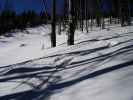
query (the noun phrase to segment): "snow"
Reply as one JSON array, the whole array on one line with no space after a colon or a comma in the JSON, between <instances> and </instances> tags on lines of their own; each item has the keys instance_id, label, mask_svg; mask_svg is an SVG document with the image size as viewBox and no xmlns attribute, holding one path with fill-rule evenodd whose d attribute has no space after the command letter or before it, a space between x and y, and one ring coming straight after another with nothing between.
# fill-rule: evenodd
<instances>
[{"instance_id":1,"label":"snow","mask_svg":"<svg viewBox=\"0 0 133 100\"><path fill-rule=\"evenodd\" d=\"M61 35L57 34L57 47L53 48L50 47L50 26L43 25L35 28L28 28L22 32L11 33L14 35L11 37L7 37L1 36L0 39L0 100L47 100L45 99L54 100L91 100L133 100L133 86L132 88L133 79L132 74L133 76L133 26L121 27L117 25L108 26L109 30L107 29L102 30L94 27L92 31L88 33L76 30L75 37L75 45L71 46L66 45L67 38L67 34L63 31Z\"/></svg>"},{"instance_id":2,"label":"snow","mask_svg":"<svg viewBox=\"0 0 133 100\"><path fill-rule=\"evenodd\" d=\"M132 75L133 71L133 66L127 66L129 67L120 70L109 73L105 75L97 76L99 77L89 79L85 81L81 82L80 83L65 89L66 90L63 90L58 93L58 90L51 98L51 100L57 100L55 99L62 100L72 100L70 99L77 100L82 100L82 99L86 100L90 99L91 100L132 100L133 96L132 93L133 93L133 89L132 85L133 79Z\"/></svg>"}]
</instances>

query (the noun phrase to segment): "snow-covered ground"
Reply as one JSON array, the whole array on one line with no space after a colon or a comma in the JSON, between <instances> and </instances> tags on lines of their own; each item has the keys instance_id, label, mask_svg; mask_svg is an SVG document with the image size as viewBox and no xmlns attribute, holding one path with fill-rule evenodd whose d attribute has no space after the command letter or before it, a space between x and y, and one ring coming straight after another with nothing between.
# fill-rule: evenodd
<instances>
[{"instance_id":1,"label":"snow-covered ground","mask_svg":"<svg viewBox=\"0 0 133 100\"><path fill-rule=\"evenodd\" d=\"M61 35L57 35L57 47L53 48L50 48L50 26L41 26L31 29L27 29L23 32L13 33L13 37L0 37L0 100L84 100L133 100L133 85L132 87L133 79L133 26L121 27L118 25L114 25L107 29L102 30L95 28L90 32L88 33L77 30L75 34L75 45L67 47L66 43L67 39L67 35L64 31Z\"/></svg>"}]
</instances>

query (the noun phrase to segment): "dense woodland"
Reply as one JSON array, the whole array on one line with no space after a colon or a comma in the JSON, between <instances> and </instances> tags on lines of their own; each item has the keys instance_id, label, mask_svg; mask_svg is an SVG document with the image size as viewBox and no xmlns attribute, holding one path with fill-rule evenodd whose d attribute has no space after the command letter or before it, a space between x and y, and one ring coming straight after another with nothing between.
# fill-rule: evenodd
<instances>
[{"instance_id":1,"label":"dense woodland","mask_svg":"<svg viewBox=\"0 0 133 100\"><path fill-rule=\"evenodd\" d=\"M50 20L50 17L48 13L44 12L40 13L41 14L36 14L34 11L30 10L26 12L21 13L23 14L17 15L14 11L8 10L4 10L6 11L2 11L0 15L0 34L4 34L4 33L18 29L21 30L25 29L27 27L35 27L35 26L48 23L49 22L47 22L49 18Z\"/></svg>"},{"instance_id":2,"label":"dense woodland","mask_svg":"<svg viewBox=\"0 0 133 100\"><path fill-rule=\"evenodd\" d=\"M106 25L105 23L105 19L108 19L108 25L111 24L121 24L122 27L129 25L131 25L131 19L133 15L133 0L70 0L66 0L66 3L70 4L71 2L71 8L70 6L68 7L72 9L69 10L69 20L71 20L73 21L70 21L69 26L70 26L69 31L70 31L68 37L68 45L73 45L74 43L74 37L75 29L77 28L82 30L82 32L85 28L86 32L88 32L90 28L92 29L94 25L101 28L101 29L105 29Z\"/></svg>"},{"instance_id":3,"label":"dense woodland","mask_svg":"<svg viewBox=\"0 0 133 100\"><path fill-rule=\"evenodd\" d=\"M65 29L67 25L71 28L69 28L68 41L69 46L74 44L74 32L76 28L81 30L82 32L84 29L88 32L89 32L89 28L92 28L95 24L97 27L101 27L103 30L105 27L105 23L104 19L106 18L110 19L108 21L109 24L121 24L122 27L127 25L131 25L131 18L133 15L133 0L70 0L64 0L64 5L62 9L62 14L57 16L55 11L54 22L53 26L55 23L58 24L61 28L61 24L64 28ZM50 14L45 10L38 14L33 11L26 11L19 15L14 12L13 10L6 7L0 14L0 35L1 35L7 32L13 31L17 29L22 30L26 28L27 27L33 27L38 25L51 23L52 19L51 18L53 17L52 13ZM71 1L71 6L69 5L70 1ZM54 0L52 1L57 1L55 0ZM55 37L54 37L52 38L57 38Z\"/></svg>"}]
</instances>

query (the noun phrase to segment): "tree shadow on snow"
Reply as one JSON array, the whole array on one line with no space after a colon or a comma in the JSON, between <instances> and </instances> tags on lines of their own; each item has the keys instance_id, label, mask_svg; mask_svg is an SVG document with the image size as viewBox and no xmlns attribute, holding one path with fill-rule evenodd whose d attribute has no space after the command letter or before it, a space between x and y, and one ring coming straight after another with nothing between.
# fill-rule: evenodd
<instances>
[{"instance_id":1,"label":"tree shadow on snow","mask_svg":"<svg viewBox=\"0 0 133 100\"><path fill-rule=\"evenodd\" d=\"M56 76L52 77L53 76L44 76L48 78L44 79L43 78L45 77L41 76L43 77L35 76L35 75L31 77L31 76L30 77L29 79L24 82L22 80L20 83L15 89L14 87L14 90L18 88L17 87L21 86L22 85L27 85L31 87L31 89L26 91L15 93L10 94L8 95L2 96L1 95L0 100L49 100L50 96L51 94L52 96L52 91L50 87L52 85L50 84L55 84L56 81L60 80L60 77ZM33 83L28 82L30 79L31 78L32 78L32 77L40 79L41 81L42 82L37 85L35 85L36 83L31 82ZM53 82L48 81L52 78L54 79ZM11 81L6 81L9 82Z\"/></svg>"},{"instance_id":2,"label":"tree shadow on snow","mask_svg":"<svg viewBox=\"0 0 133 100\"><path fill-rule=\"evenodd\" d=\"M130 61L129 61L116 65L106 68L99 70L96 71L88 74L89 75L82 76L78 78L68 81L60 83L57 83L60 81L61 77L62 76L54 76L54 74L65 69L70 69L64 67L72 64L74 68L75 67L78 66L74 64L79 64L81 65L81 62L83 65L83 62L86 63L97 61L101 61L104 59L105 59L119 55L119 54L127 52L133 50L132 45L131 45L124 47L114 52L112 52L103 56L103 55L98 56L97 58L89 59L80 62L74 63L69 64L73 58L68 59L64 61L59 65L54 67L46 66L39 68L28 68L20 67L22 68L17 68L10 70L5 73L0 75L0 82L8 82L13 81L19 79L28 79L35 78L41 80L41 82L39 85L35 85L35 83L28 83L28 81L22 81L21 80L20 85L25 84L30 86L31 88L32 86L31 90L23 91L24 92L15 93L3 96L0 97L0 100L49 100L51 95L55 92L53 91L60 89L74 85L80 82L91 78L96 78L94 77L100 76L113 71L118 70L122 68L128 67L131 65L133 65L133 61L131 58ZM44 89L43 86L47 84L47 85ZM53 79L52 81L48 81L51 79ZM88 54L88 51L87 52Z\"/></svg>"},{"instance_id":3,"label":"tree shadow on snow","mask_svg":"<svg viewBox=\"0 0 133 100\"><path fill-rule=\"evenodd\" d=\"M20 87L24 85L32 87L31 88L30 90L29 90L17 93L13 93L8 95L6 93L5 96L0 96L0 100L49 100L50 96L53 92L51 86L51 85L56 84L56 82L60 81L61 77L61 76L54 75L57 71L58 73L58 69L65 69L62 67L64 67L73 59L71 58L64 61L60 64L56 66L51 67L47 66L46 66L39 68L25 68L27 67L14 68L10 70L5 73L0 75L0 82L4 83L5 82L17 82L17 80L21 80L17 83L19 83L13 90L21 89ZM29 80L33 78L39 80L40 83L36 82L29 82L31 81Z\"/></svg>"},{"instance_id":4,"label":"tree shadow on snow","mask_svg":"<svg viewBox=\"0 0 133 100\"><path fill-rule=\"evenodd\" d=\"M113 66L106 68L96 71L84 76L77 79L76 79L62 83L59 83L55 82L51 84L48 85L47 88L42 89L40 88L27 91L13 94L9 95L7 95L0 97L0 100L49 100L51 95L54 93L54 90L60 89L71 86L80 82L91 78L96 78L94 77L100 76L113 71L118 70L122 68L129 67L131 65L133 65L133 60L129 61L124 63L122 63L118 65Z\"/></svg>"},{"instance_id":5,"label":"tree shadow on snow","mask_svg":"<svg viewBox=\"0 0 133 100\"><path fill-rule=\"evenodd\" d=\"M88 79L97 77L105 74L113 71L118 70L122 68L129 67L131 65L133 65L133 60L129 61L124 63L122 63L118 65L116 65L106 68L96 71L84 76L80 77L80 78L69 81L63 83L55 84L51 86L51 89L56 90L56 89L60 89L71 86L80 82Z\"/></svg>"}]
</instances>

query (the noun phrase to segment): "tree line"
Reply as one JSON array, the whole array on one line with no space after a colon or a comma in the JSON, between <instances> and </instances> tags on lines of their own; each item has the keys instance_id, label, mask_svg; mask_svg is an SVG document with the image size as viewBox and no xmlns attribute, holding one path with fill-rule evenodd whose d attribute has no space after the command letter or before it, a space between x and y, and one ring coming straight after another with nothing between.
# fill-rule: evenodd
<instances>
[{"instance_id":1,"label":"tree line","mask_svg":"<svg viewBox=\"0 0 133 100\"><path fill-rule=\"evenodd\" d=\"M64 0L64 5L62 9L62 15L57 15L56 10L56 0L52 0L52 12L53 13L49 14L45 11L39 14L38 14L31 10L30 11L26 11L19 15L18 15L13 11L9 9L10 10L5 10L1 12L0 17L0 34L3 34L10 31L17 29L22 30L26 28L27 27L32 27L43 24L46 24L50 22L52 26L51 33L51 38L52 46L55 47L56 45L56 27L57 23L60 27L59 29L61 32L61 28L63 25L63 29L67 29L68 28L68 45L73 45L74 43L74 34L76 29L81 29L81 31L82 31L86 30L87 34L89 31L89 27L92 31L93 26L95 26L99 27L103 29L106 27L105 24L105 18L108 19L109 19L109 24L113 24L111 23L117 24L121 24L121 26L130 25L131 25L131 16L133 16L133 8L131 12L130 5L132 4L133 7L133 0ZM107 5L101 5L103 4L102 1L109 1L110 6L111 5L110 9L106 10ZM44 1L46 0L42 0Z\"/></svg>"},{"instance_id":2,"label":"tree line","mask_svg":"<svg viewBox=\"0 0 133 100\"><path fill-rule=\"evenodd\" d=\"M5 34L7 32L13 31L16 30L22 30L28 27L34 27L38 25L45 24L47 24L50 19L50 15L46 12L42 12L39 14L38 14L34 11L33 10L25 11L21 14L16 14L16 12L11 10L5 10L1 12L0 15L0 35Z\"/></svg>"},{"instance_id":3,"label":"tree line","mask_svg":"<svg viewBox=\"0 0 133 100\"><path fill-rule=\"evenodd\" d=\"M70 29L69 27L68 41L68 45L73 45L74 43L74 37L75 29L81 29L83 32L84 28L88 34L89 28L93 29L91 28L96 25L98 27L102 27L100 28L105 29L105 19L108 19L108 24L121 24L122 28L123 27L127 25L131 25L131 18L133 14L133 9L131 9L133 5L133 0L69 0L71 3L71 7L68 8L71 8L71 12L69 12L69 16L71 16L70 20L71 20L69 25ZM109 5L106 4L104 5L105 2L109 2L107 3L110 4L110 9L105 7L109 7ZM67 3L67 0L66 1Z\"/></svg>"}]
</instances>

